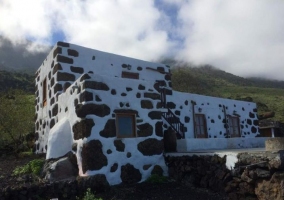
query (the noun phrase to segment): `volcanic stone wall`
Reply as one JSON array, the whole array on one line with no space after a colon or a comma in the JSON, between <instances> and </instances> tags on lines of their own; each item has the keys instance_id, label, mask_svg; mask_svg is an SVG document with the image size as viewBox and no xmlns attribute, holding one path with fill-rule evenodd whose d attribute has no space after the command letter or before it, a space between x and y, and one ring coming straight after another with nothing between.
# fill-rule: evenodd
<instances>
[{"instance_id":1,"label":"volcanic stone wall","mask_svg":"<svg viewBox=\"0 0 284 200\"><path fill-rule=\"evenodd\" d=\"M152 63L103 52L63 42L58 42L44 61L36 73L35 84L35 107L36 111L35 118L36 122L35 123L36 140L34 151L38 153L42 153L46 152L47 148L48 134L53 127L58 121L58 111L59 113L58 96L62 93L81 76L86 73L119 78L123 76L130 77L142 80L154 82L156 91L161 86L165 86L171 88L171 82L169 74L169 67L161 64ZM43 104L43 84L46 79L46 105ZM109 95L113 98L113 93ZM99 88L104 86L95 86ZM87 82L86 84L91 84Z\"/></svg>"},{"instance_id":2,"label":"volcanic stone wall","mask_svg":"<svg viewBox=\"0 0 284 200\"><path fill-rule=\"evenodd\" d=\"M167 96L167 107L170 108L181 121L185 126L185 138L194 138L194 127L193 114L205 114L208 136L208 138L226 138L230 137L227 133L226 128L228 125L227 116L238 116L240 123L240 129L241 137L245 138L248 137L250 138L255 137L259 134L258 125L258 121L256 104L252 102L247 102L228 99L212 97L207 96L173 91L173 94ZM165 132L167 129L165 127Z\"/></svg>"},{"instance_id":3,"label":"volcanic stone wall","mask_svg":"<svg viewBox=\"0 0 284 200\"><path fill-rule=\"evenodd\" d=\"M181 182L186 185L198 187L207 188L217 192L225 193L228 199L254 199L265 200L267 199L282 200L284 192L283 186L284 170L283 150L276 152L243 152L236 155L236 162L233 167L228 169L227 163L229 159L228 156L214 155L203 155L181 156L182 157L174 156L167 156L165 160L169 168L169 176Z\"/></svg>"},{"instance_id":4,"label":"volcanic stone wall","mask_svg":"<svg viewBox=\"0 0 284 200\"><path fill-rule=\"evenodd\" d=\"M164 149L163 142L160 95L158 89L155 89L156 82L150 82L121 78L115 78L90 74L84 74L64 93L59 96L59 111L58 115L59 121L67 116L72 127L73 146L72 150L76 154L78 162L79 172L81 176L87 175L104 174L110 184L127 183L134 183L144 180L152 174L167 175L167 169L164 162L163 153ZM117 113L134 113L136 116L136 136L133 138L117 138L115 121ZM49 148L53 149L57 147L51 145ZM55 130L61 128L55 125ZM75 84L79 88L73 89ZM66 149L67 153L70 150Z\"/></svg>"},{"instance_id":5,"label":"volcanic stone wall","mask_svg":"<svg viewBox=\"0 0 284 200\"><path fill-rule=\"evenodd\" d=\"M160 96L160 88L165 87L171 92L171 82L169 66L152 63L116 55L102 52L62 42L58 42L36 73L36 128L37 138L35 151L38 153L47 152L47 159L60 157L72 150L77 157L79 172L81 176L89 175L104 174L110 184L127 183L132 183L144 180L151 174L167 174L163 156L163 139ZM136 117L136 135L132 138L117 138L115 121L117 113L133 113ZM44 82L46 82L47 92L46 105L43 104L43 90Z\"/></svg>"}]
</instances>

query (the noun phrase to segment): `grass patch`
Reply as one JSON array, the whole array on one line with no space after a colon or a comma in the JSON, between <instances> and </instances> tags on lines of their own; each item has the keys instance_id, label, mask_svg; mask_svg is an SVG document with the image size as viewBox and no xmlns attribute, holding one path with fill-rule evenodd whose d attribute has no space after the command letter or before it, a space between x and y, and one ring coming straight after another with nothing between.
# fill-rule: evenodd
<instances>
[{"instance_id":1,"label":"grass patch","mask_svg":"<svg viewBox=\"0 0 284 200\"><path fill-rule=\"evenodd\" d=\"M13 170L13 174L14 176L28 174L33 174L39 176L42 168L44 164L45 160L43 159L37 159L30 161L30 162L23 166L17 167Z\"/></svg>"},{"instance_id":2,"label":"grass patch","mask_svg":"<svg viewBox=\"0 0 284 200\"><path fill-rule=\"evenodd\" d=\"M81 200L104 200L101 198L96 198L94 193L92 192L90 188L88 188L85 193L83 198ZM78 197L75 198L78 200L79 200L81 199Z\"/></svg>"}]
</instances>

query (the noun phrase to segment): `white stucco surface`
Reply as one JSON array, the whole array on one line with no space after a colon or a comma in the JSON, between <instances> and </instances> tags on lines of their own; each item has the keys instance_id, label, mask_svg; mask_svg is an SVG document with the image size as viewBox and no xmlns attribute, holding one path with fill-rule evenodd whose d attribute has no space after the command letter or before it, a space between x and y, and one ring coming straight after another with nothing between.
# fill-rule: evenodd
<instances>
[{"instance_id":1,"label":"white stucco surface","mask_svg":"<svg viewBox=\"0 0 284 200\"><path fill-rule=\"evenodd\" d=\"M48 147L46 157L46 159L55 158L57 158L63 156L67 153L72 150L72 146L73 142L70 124L68 119L67 118L63 118L50 130L48 138Z\"/></svg>"}]
</instances>

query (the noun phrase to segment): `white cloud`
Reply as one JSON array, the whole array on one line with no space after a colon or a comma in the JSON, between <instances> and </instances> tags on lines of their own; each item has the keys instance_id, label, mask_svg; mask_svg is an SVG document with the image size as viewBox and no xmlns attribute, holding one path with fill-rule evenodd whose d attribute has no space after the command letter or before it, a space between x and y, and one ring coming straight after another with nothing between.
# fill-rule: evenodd
<instances>
[{"instance_id":1,"label":"white cloud","mask_svg":"<svg viewBox=\"0 0 284 200\"><path fill-rule=\"evenodd\" d=\"M280 0L271 1L257 0L244 1L220 0L211 1L195 0L181 6L179 17L183 23L182 31L180 33L185 37L185 47L181 52L178 57L198 64L211 64L222 69L241 76L265 76L283 80L283 75L278 72L284 71L283 68L284 59L283 55L284 49L284 1Z\"/></svg>"},{"instance_id":2,"label":"white cloud","mask_svg":"<svg viewBox=\"0 0 284 200\"><path fill-rule=\"evenodd\" d=\"M282 73L284 60L283 54L284 50L284 0L269 1L263 0L238 1L226 0L141 0L56 0L0 0L0 36L7 38L15 44L26 44L26 39L30 39L37 44L30 44L27 49L31 52L45 51L39 44L53 45L54 33L58 32L65 36L65 41L104 51L146 60L154 60L164 56L174 55L178 58L198 64L211 64L228 72L243 76L255 76L259 75L284 80Z\"/></svg>"}]
</instances>

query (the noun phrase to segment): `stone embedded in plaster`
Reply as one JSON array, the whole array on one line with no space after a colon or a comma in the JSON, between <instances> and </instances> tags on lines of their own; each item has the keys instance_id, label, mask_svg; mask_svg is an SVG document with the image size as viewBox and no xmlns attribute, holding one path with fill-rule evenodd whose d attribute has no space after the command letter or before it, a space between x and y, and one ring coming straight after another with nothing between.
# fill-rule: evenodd
<instances>
[{"instance_id":1,"label":"stone embedded in plaster","mask_svg":"<svg viewBox=\"0 0 284 200\"><path fill-rule=\"evenodd\" d=\"M114 163L110 169L110 172L115 172L118 168L118 164L116 163Z\"/></svg>"},{"instance_id":2,"label":"stone embedded in plaster","mask_svg":"<svg viewBox=\"0 0 284 200\"><path fill-rule=\"evenodd\" d=\"M142 84L139 84L138 89L141 90L145 90L145 86L141 85Z\"/></svg>"},{"instance_id":3,"label":"stone embedded in plaster","mask_svg":"<svg viewBox=\"0 0 284 200\"><path fill-rule=\"evenodd\" d=\"M134 90L132 88L128 87L126 87L126 91L129 91L127 92Z\"/></svg>"},{"instance_id":4,"label":"stone embedded in plaster","mask_svg":"<svg viewBox=\"0 0 284 200\"><path fill-rule=\"evenodd\" d=\"M56 47L56 48L53 52L53 58L57 57L56 56L56 55L61 54L62 54L62 48L60 47Z\"/></svg>"},{"instance_id":5,"label":"stone embedded in plaster","mask_svg":"<svg viewBox=\"0 0 284 200\"><path fill-rule=\"evenodd\" d=\"M176 104L172 102L167 102L167 108L171 109L175 109L176 108Z\"/></svg>"},{"instance_id":6,"label":"stone embedded in plaster","mask_svg":"<svg viewBox=\"0 0 284 200\"><path fill-rule=\"evenodd\" d=\"M112 152L112 150L108 149L107 152L107 154L111 154Z\"/></svg>"},{"instance_id":7,"label":"stone embedded in plaster","mask_svg":"<svg viewBox=\"0 0 284 200\"><path fill-rule=\"evenodd\" d=\"M186 116L184 118L185 123L189 123L190 121L190 117Z\"/></svg>"},{"instance_id":8,"label":"stone embedded in plaster","mask_svg":"<svg viewBox=\"0 0 284 200\"><path fill-rule=\"evenodd\" d=\"M160 100L160 94L156 93L150 93L146 92L145 94L144 92L144 97L146 98L150 98L156 100Z\"/></svg>"},{"instance_id":9,"label":"stone embedded in plaster","mask_svg":"<svg viewBox=\"0 0 284 200\"><path fill-rule=\"evenodd\" d=\"M132 165L128 163L128 164L121 166L121 173L120 178L121 176L122 183L129 184L137 183L137 182L141 181L142 177L141 173L140 173L139 169L137 169Z\"/></svg>"},{"instance_id":10,"label":"stone embedded in plaster","mask_svg":"<svg viewBox=\"0 0 284 200\"><path fill-rule=\"evenodd\" d=\"M52 109L52 116L56 116L58 113L58 104L55 104L53 108Z\"/></svg>"},{"instance_id":11,"label":"stone embedded in plaster","mask_svg":"<svg viewBox=\"0 0 284 200\"><path fill-rule=\"evenodd\" d=\"M158 71L165 72L165 71L164 67L158 66L157 69Z\"/></svg>"},{"instance_id":12,"label":"stone embedded in plaster","mask_svg":"<svg viewBox=\"0 0 284 200\"><path fill-rule=\"evenodd\" d=\"M75 75L69 73L63 72L57 72L57 81L75 81L75 77L76 79Z\"/></svg>"},{"instance_id":13,"label":"stone embedded in plaster","mask_svg":"<svg viewBox=\"0 0 284 200\"><path fill-rule=\"evenodd\" d=\"M53 91L49 90L49 98L51 98L51 92Z\"/></svg>"},{"instance_id":14,"label":"stone embedded in plaster","mask_svg":"<svg viewBox=\"0 0 284 200\"><path fill-rule=\"evenodd\" d=\"M84 72L84 68L80 67L70 66L70 70L75 73L83 74Z\"/></svg>"},{"instance_id":15,"label":"stone embedded in plaster","mask_svg":"<svg viewBox=\"0 0 284 200\"><path fill-rule=\"evenodd\" d=\"M147 156L158 155L162 154L164 147L163 142L162 140L158 140L154 138L150 138L143 141L138 144L138 149L143 155Z\"/></svg>"},{"instance_id":16,"label":"stone embedded in plaster","mask_svg":"<svg viewBox=\"0 0 284 200\"><path fill-rule=\"evenodd\" d=\"M174 113L179 116L180 115L180 111L178 110L177 109Z\"/></svg>"},{"instance_id":17,"label":"stone embedded in plaster","mask_svg":"<svg viewBox=\"0 0 284 200\"><path fill-rule=\"evenodd\" d=\"M72 129L74 134L74 140L82 139L86 137L87 139L91 134L91 132L92 128L95 124L93 120L94 119L84 119L79 122L77 122L73 125Z\"/></svg>"},{"instance_id":18,"label":"stone embedded in plaster","mask_svg":"<svg viewBox=\"0 0 284 200\"><path fill-rule=\"evenodd\" d=\"M91 78L88 74L84 74L80 79L80 83L81 82L84 80L91 79Z\"/></svg>"},{"instance_id":19,"label":"stone embedded in plaster","mask_svg":"<svg viewBox=\"0 0 284 200\"><path fill-rule=\"evenodd\" d=\"M139 94L138 92L136 95L137 98L140 98L141 96L140 92Z\"/></svg>"},{"instance_id":20,"label":"stone embedded in plaster","mask_svg":"<svg viewBox=\"0 0 284 200\"><path fill-rule=\"evenodd\" d=\"M63 88L61 84L57 83L54 87L54 94L55 94L60 91L61 92Z\"/></svg>"},{"instance_id":21,"label":"stone embedded in plaster","mask_svg":"<svg viewBox=\"0 0 284 200\"><path fill-rule=\"evenodd\" d=\"M78 57L79 55L78 51L72 49L68 49L67 52L69 56Z\"/></svg>"},{"instance_id":22,"label":"stone embedded in plaster","mask_svg":"<svg viewBox=\"0 0 284 200\"><path fill-rule=\"evenodd\" d=\"M75 108L77 106L79 102L78 99L76 99L75 98L74 103Z\"/></svg>"},{"instance_id":23,"label":"stone embedded in plaster","mask_svg":"<svg viewBox=\"0 0 284 200\"><path fill-rule=\"evenodd\" d=\"M141 108L150 109L154 108L153 107L153 105L151 101L149 100L141 100Z\"/></svg>"},{"instance_id":24,"label":"stone embedded in plaster","mask_svg":"<svg viewBox=\"0 0 284 200\"><path fill-rule=\"evenodd\" d=\"M147 170L153 165L148 164L147 165L143 165L143 170Z\"/></svg>"},{"instance_id":25,"label":"stone embedded in plaster","mask_svg":"<svg viewBox=\"0 0 284 200\"><path fill-rule=\"evenodd\" d=\"M126 154L127 158L129 158L133 155L129 152L127 152L127 156Z\"/></svg>"},{"instance_id":26,"label":"stone embedded in plaster","mask_svg":"<svg viewBox=\"0 0 284 200\"><path fill-rule=\"evenodd\" d=\"M116 90L114 89L112 89L111 92L112 95L116 95Z\"/></svg>"},{"instance_id":27,"label":"stone embedded in plaster","mask_svg":"<svg viewBox=\"0 0 284 200\"><path fill-rule=\"evenodd\" d=\"M255 114L250 112L249 113L249 117L251 118L255 118Z\"/></svg>"},{"instance_id":28,"label":"stone embedded in plaster","mask_svg":"<svg viewBox=\"0 0 284 200\"><path fill-rule=\"evenodd\" d=\"M53 119L55 118L51 119L50 124L50 130L55 124L55 119Z\"/></svg>"},{"instance_id":29,"label":"stone embedded in plaster","mask_svg":"<svg viewBox=\"0 0 284 200\"><path fill-rule=\"evenodd\" d=\"M117 113L131 113L136 114L137 118L139 116L138 113L138 111L130 109L116 109L112 112Z\"/></svg>"},{"instance_id":30,"label":"stone embedded in plaster","mask_svg":"<svg viewBox=\"0 0 284 200\"><path fill-rule=\"evenodd\" d=\"M155 84L154 85L154 89L159 92L161 91L161 88L159 87L165 87L166 86L166 82L163 80L156 80Z\"/></svg>"},{"instance_id":31,"label":"stone embedded in plaster","mask_svg":"<svg viewBox=\"0 0 284 200\"><path fill-rule=\"evenodd\" d=\"M115 119L109 119L106 123L104 128L101 132L100 130L100 134L99 132L100 136L107 138L111 137L115 137L116 135L116 130Z\"/></svg>"},{"instance_id":32,"label":"stone embedded in plaster","mask_svg":"<svg viewBox=\"0 0 284 200\"><path fill-rule=\"evenodd\" d=\"M153 127L148 123L144 123L146 124L137 125L137 133L138 137L147 137L152 135L153 133Z\"/></svg>"},{"instance_id":33,"label":"stone embedded in plaster","mask_svg":"<svg viewBox=\"0 0 284 200\"><path fill-rule=\"evenodd\" d=\"M83 104L78 104L75 109L75 111L78 117L83 118L84 118L88 115L92 114L101 117L103 117L110 114L110 108L105 104L97 104L89 103L91 104L87 104L81 105Z\"/></svg>"},{"instance_id":34,"label":"stone embedded in plaster","mask_svg":"<svg viewBox=\"0 0 284 200\"><path fill-rule=\"evenodd\" d=\"M94 74L94 72L92 71L90 71L87 73Z\"/></svg>"},{"instance_id":35,"label":"stone embedded in plaster","mask_svg":"<svg viewBox=\"0 0 284 200\"><path fill-rule=\"evenodd\" d=\"M108 91L109 89L109 87L107 86L108 85L102 82L92 81L85 81L83 84L83 89L87 88L97 90L101 90Z\"/></svg>"},{"instance_id":36,"label":"stone embedded in plaster","mask_svg":"<svg viewBox=\"0 0 284 200\"><path fill-rule=\"evenodd\" d=\"M91 141L83 145L81 154L82 158L82 169L84 174L87 170L98 170L105 166L107 166L108 163L107 158L103 153L102 148L102 143L98 140L91 140Z\"/></svg>"},{"instance_id":37,"label":"stone embedded in plaster","mask_svg":"<svg viewBox=\"0 0 284 200\"><path fill-rule=\"evenodd\" d=\"M169 80L167 81L171 80L171 76L168 74L165 75L165 80Z\"/></svg>"},{"instance_id":38,"label":"stone embedded in plaster","mask_svg":"<svg viewBox=\"0 0 284 200\"><path fill-rule=\"evenodd\" d=\"M161 166L157 165L156 164L151 172L151 176L152 175L156 174L155 175L163 176L163 168L162 170Z\"/></svg>"},{"instance_id":39,"label":"stone embedded in plaster","mask_svg":"<svg viewBox=\"0 0 284 200\"><path fill-rule=\"evenodd\" d=\"M257 126L259 125L259 121L258 120L254 120L253 123L256 127Z\"/></svg>"},{"instance_id":40,"label":"stone embedded in plaster","mask_svg":"<svg viewBox=\"0 0 284 200\"><path fill-rule=\"evenodd\" d=\"M127 94L125 93L121 93L121 96L127 96Z\"/></svg>"},{"instance_id":41,"label":"stone embedded in plaster","mask_svg":"<svg viewBox=\"0 0 284 200\"><path fill-rule=\"evenodd\" d=\"M188 105L188 100L187 100L183 103L186 105Z\"/></svg>"},{"instance_id":42,"label":"stone embedded in plaster","mask_svg":"<svg viewBox=\"0 0 284 200\"><path fill-rule=\"evenodd\" d=\"M48 74L48 80L52 79L51 78L51 70Z\"/></svg>"},{"instance_id":43,"label":"stone embedded in plaster","mask_svg":"<svg viewBox=\"0 0 284 200\"><path fill-rule=\"evenodd\" d=\"M211 123L215 123L215 120L213 119L211 119Z\"/></svg>"},{"instance_id":44,"label":"stone embedded in plaster","mask_svg":"<svg viewBox=\"0 0 284 200\"><path fill-rule=\"evenodd\" d=\"M87 91L83 91L80 95L79 97L80 101L80 102L93 101L93 94L92 93Z\"/></svg>"},{"instance_id":45,"label":"stone embedded in plaster","mask_svg":"<svg viewBox=\"0 0 284 200\"><path fill-rule=\"evenodd\" d=\"M156 123L155 126L155 132L157 136L163 137L163 127L162 129L163 122L160 122L160 121Z\"/></svg>"},{"instance_id":46,"label":"stone embedded in plaster","mask_svg":"<svg viewBox=\"0 0 284 200\"><path fill-rule=\"evenodd\" d=\"M172 82L170 81L168 81L168 87L172 88Z\"/></svg>"},{"instance_id":47,"label":"stone embedded in plaster","mask_svg":"<svg viewBox=\"0 0 284 200\"><path fill-rule=\"evenodd\" d=\"M257 128L254 126L251 127L251 132L253 133L257 133Z\"/></svg>"},{"instance_id":48,"label":"stone embedded in plaster","mask_svg":"<svg viewBox=\"0 0 284 200\"><path fill-rule=\"evenodd\" d=\"M69 64L73 64L73 59L65 56L59 55L57 55L57 62L68 63Z\"/></svg>"},{"instance_id":49,"label":"stone embedded in plaster","mask_svg":"<svg viewBox=\"0 0 284 200\"><path fill-rule=\"evenodd\" d=\"M60 46L65 47L69 47L70 45L71 44L64 42L59 42L61 41L57 42L57 45Z\"/></svg>"},{"instance_id":50,"label":"stone embedded in plaster","mask_svg":"<svg viewBox=\"0 0 284 200\"><path fill-rule=\"evenodd\" d=\"M148 115L151 119L155 120L153 119L161 119L162 112L160 111L152 111L148 113Z\"/></svg>"},{"instance_id":51,"label":"stone embedded in plaster","mask_svg":"<svg viewBox=\"0 0 284 200\"><path fill-rule=\"evenodd\" d=\"M125 148L125 144L120 140L114 140L114 145L116 148L116 150L120 152L124 152Z\"/></svg>"},{"instance_id":52,"label":"stone embedded in plaster","mask_svg":"<svg viewBox=\"0 0 284 200\"><path fill-rule=\"evenodd\" d=\"M51 86L52 88L55 82L54 79L54 77L52 77L51 82Z\"/></svg>"},{"instance_id":53,"label":"stone embedded in plaster","mask_svg":"<svg viewBox=\"0 0 284 200\"><path fill-rule=\"evenodd\" d=\"M252 120L251 119L247 119L247 124L252 125Z\"/></svg>"},{"instance_id":54,"label":"stone embedded in plaster","mask_svg":"<svg viewBox=\"0 0 284 200\"><path fill-rule=\"evenodd\" d=\"M139 71L143 70L142 69L142 67L138 66L137 69Z\"/></svg>"},{"instance_id":55,"label":"stone embedded in plaster","mask_svg":"<svg viewBox=\"0 0 284 200\"><path fill-rule=\"evenodd\" d=\"M55 67L54 66L54 59L51 64L51 68Z\"/></svg>"}]
</instances>

